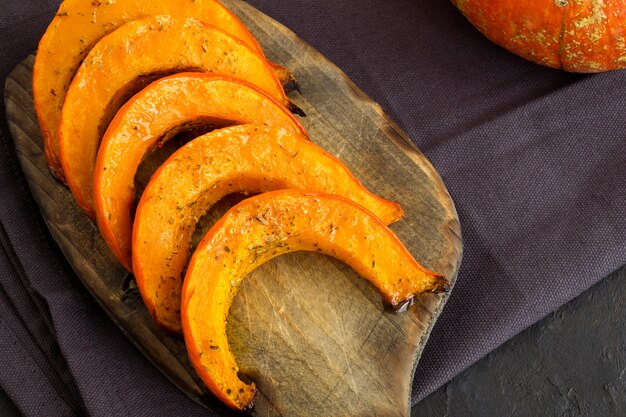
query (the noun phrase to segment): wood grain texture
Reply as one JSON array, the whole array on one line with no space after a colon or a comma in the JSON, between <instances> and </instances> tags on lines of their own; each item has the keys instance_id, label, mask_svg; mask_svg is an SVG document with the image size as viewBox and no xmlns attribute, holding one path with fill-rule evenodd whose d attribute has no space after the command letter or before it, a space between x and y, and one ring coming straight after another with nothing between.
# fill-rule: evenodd
<instances>
[{"instance_id":1,"label":"wood grain texture","mask_svg":"<svg viewBox=\"0 0 626 417\"><path fill-rule=\"evenodd\" d=\"M242 286L231 309L227 328L229 343L244 375L256 381L259 391L254 414L261 416L370 416L392 417L408 416L411 384L416 364L434 323L449 295L424 294L402 315L385 311L381 297L372 286L339 261L315 253L294 253L273 260L252 273ZM462 251L460 228L453 202L436 171L399 128L335 66L284 27L243 2L233 0L223 2L248 25L271 59L287 66L296 74L304 94L290 96L308 115L301 120L314 141L342 160L370 190L403 206L407 217L391 226L414 256L426 267L444 274L453 284L459 267ZM168 336L156 328L141 301L133 279L113 257L93 224L77 206L68 190L53 179L46 165L32 101L31 76L34 57L30 56L13 71L6 82L5 99L7 113L17 152L31 189L52 234L80 278L99 303L142 352L175 384L198 402L225 415L231 414L205 392L188 362L183 342ZM220 203L201 222L197 237L240 197L235 196ZM139 191L143 188L153 168L143 167L137 179Z\"/></svg>"}]
</instances>

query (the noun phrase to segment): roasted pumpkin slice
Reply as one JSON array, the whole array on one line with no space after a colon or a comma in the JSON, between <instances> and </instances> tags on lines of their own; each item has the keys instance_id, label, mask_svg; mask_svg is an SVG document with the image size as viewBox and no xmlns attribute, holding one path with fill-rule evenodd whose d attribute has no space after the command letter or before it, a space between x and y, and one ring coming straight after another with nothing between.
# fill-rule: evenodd
<instances>
[{"instance_id":1,"label":"roasted pumpkin slice","mask_svg":"<svg viewBox=\"0 0 626 417\"><path fill-rule=\"evenodd\" d=\"M229 309L238 288L245 276L257 267L279 255L295 251L318 251L342 260L370 282L380 291L385 302L393 307L398 307L421 293L446 291L448 284L442 275L424 269L410 254L395 235L373 214L345 198L328 194L294 190L283 190L261 194L243 201L227 212L207 233L192 256L185 278L182 295L181 317L186 346L194 368L207 387L221 400L233 409L245 410L251 406L255 393L255 384L246 384L237 377L238 367L230 350L226 336L226 322Z\"/></svg>"},{"instance_id":2,"label":"roasted pumpkin slice","mask_svg":"<svg viewBox=\"0 0 626 417\"><path fill-rule=\"evenodd\" d=\"M130 270L130 263L131 210L135 197L134 178L141 161L150 149L165 142L181 129L208 122L221 127L229 125L256 123L279 127L285 132L306 134L303 127L285 107L259 89L244 81L223 75L202 73L182 73L156 81L134 96L116 115L105 134L98 154L94 176L94 204L97 223L105 240L118 259Z\"/></svg>"},{"instance_id":3,"label":"roasted pumpkin slice","mask_svg":"<svg viewBox=\"0 0 626 417\"><path fill-rule=\"evenodd\" d=\"M300 134L288 133L285 129L251 125L242 125L215 131L195 139L177 151L158 169L145 190L136 213L133 233L133 270L144 301L156 322L161 328L174 333L180 333L180 293L182 286L182 272L187 263L193 234L199 219L222 197L233 192L257 193L288 188L327 192L348 198L369 210L388 225L402 217L403 213L399 205L376 196L367 191L342 163ZM129 201L123 205L109 206L125 212L110 211L112 218L130 220ZM114 236L122 247L128 248L127 235ZM113 195L104 200L122 201ZM126 190L129 186L119 186L115 190Z\"/></svg>"},{"instance_id":4,"label":"roasted pumpkin slice","mask_svg":"<svg viewBox=\"0 0 626 417\"><path fill-rule=\"evenodd\" d=\"M100 40L83 62L69 88L63 108L59 129L59 137L63 170L68 184L80 206L93 218L91 198L92 174L100 139L115 113L126 100L152 80L170 73L191 70L235 75L259 87L285 104L289 104L279 83L265 59L240 41L220 30L206 25L194 18L175 19L164 14L130 22Z\"/></svg>"},{"instance_id":5,"label":"roasted pumpkin slice","mask_svg":"<svg viewBox=\"0 0 626 417\"><path fill-rule=\"evenodd\" d=\"M45 146L45 153L49 166L58 178L62 178L57 131L66 92L77 69L89 52L100 39L126 22L158 14L167 14L178 17L195 17L224 31L239 39L255 50L262 52L256 40L242 23L227 9L216 0L154 0L108 1L65 0L40 41L34 67L33 86L34 102ZM273 63L277 74L287 83L292 80L289 71Z\"/></svg>"}]
</instances>

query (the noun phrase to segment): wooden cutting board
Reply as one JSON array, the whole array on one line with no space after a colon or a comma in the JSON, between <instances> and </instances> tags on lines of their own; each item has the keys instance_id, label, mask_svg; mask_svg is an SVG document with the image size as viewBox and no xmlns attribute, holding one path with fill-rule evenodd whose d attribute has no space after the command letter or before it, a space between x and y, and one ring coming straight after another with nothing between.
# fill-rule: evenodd
<instances>
[{"instance_id":1,"label":"wooden cutting board","mask_svg":"<svg viewBox=\"0 0 626 417\"><path fill-rule=\"evenodd\" d=\"M259 393L254 414L261 416L368 416L397 417L410 415L410 392L415 367L432 328L449 295L424 294L403 315L385 311L380 294L372 286L341 262L316 253L295 253L274 259L254 272L241 287L230 312L227 331L230 345L244 375L258 383ZM394 122L335 66L285 27L240 0L223 1L249 27L271 59L292 69L299 81L303 94L292 93L290 98L308 114L301 120L314 141L342 160L371 191L401 204L407 215L392 227L414 256L426 267L444 274L454 284L462 253L460 226L454 205L437 172ZM31 81L34 56L29 57L11 73L6 82L5 99L8 120L23 171L51 232L77 274L99 304L134 343L172 382L196 401L224 415L231 415L204 389L189 363L183 341L165 335L154 325L141 300L133 278L112 256L95 226L77 206L68 190L53 179L47 168L33 106ZM205 231L238 197L221 202L201 222ZM138 178L138 189L142 189L151 171L148 166Z\"/></svg>"}]
</instances>

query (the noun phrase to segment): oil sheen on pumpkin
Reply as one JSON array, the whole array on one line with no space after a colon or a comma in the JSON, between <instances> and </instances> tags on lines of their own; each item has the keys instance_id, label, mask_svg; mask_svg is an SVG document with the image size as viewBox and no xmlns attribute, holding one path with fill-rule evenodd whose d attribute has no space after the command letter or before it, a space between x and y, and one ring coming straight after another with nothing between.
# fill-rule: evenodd
<instances>
[{"instance_id":1,"label":"oil sheen on pumpkin","mask_svg":"<svg viewBox=\"0 0 626 417\"><path fill-rule=\"evenodd\" d=\"M60 121L59 134L62 167L68 184L78 203L85 212L93 218L92 197L92 174L101 137L113 116L125 101L154 78L187 69L197 71L221 73L239 77L262 89L285 104L289 103L273 71L263 57L243 43L224 32L192 18L176 19L169 16L159 15L127 23L98 42L81 65L68 90Z\"/></svg>"},{"instance_id":2,"label":"oil sheen on pumpkin","mask_svg":"<svg viewBox=\"0 0 626 417\"><path fill-rule=\"evenodd\" d=\"M572 72L599 72L626 67L626 0L607 1L603 0L532 0L522 1L502 0L498 1L486 0L452 0L473 25L489 39L521 57L546 66Z\"/></svg>"},{"instance_id":3,"label":"oil sheen on pumpkin","mask_svg":"<svg viewBox=\"0 0 626 417\"><path fill-rule=\"evenodd\" d=\"M239 39L255 50L262 52L256 40L242 23L235 16L216 0L144 0L122 1L99 0L95 1L79 0L64 0L40 41L34 66L33 83L34 102L45 147L45 153L49 166L56 177L62 179L57 133L62 107L68 87L80 64L99 40L127 22L159 14L165 14L177 17L193 17L224 31ZM283 67L276 66L276 72L287 79L291 76Z\"/></svg>"},{"instance_id":4,"label":"oil sheen on pumpkin","mask_svg":"<svg viewBox=\"0 0 626 417\"><path fill-rule=\"evenodd\" d=\"M157 171L144 191L135 216L132 251L133 270L145 304L159 326L172 333L180 333L180 294L182 286L182 272L187 263L193 234L199 219L222 197L233 192L258 193L288 188L324 192L339 195L351 200L369 210L387 225L399 219L404 215L399 205L376 196L367 191L341 162L300 134L289 133L286 129L259 125L242 125L214 131L191 141L176 152ZM117 240L124 241L128 237L120 236Z\"/></svg>"},{"instance_id":5,"label":"oil sheen on pumpkin","mask_svg":"<svg viewBox=\"0 0 626 417\"><path fill-rule=\"evenodd\" d=\"M285 132L306 134L305 130L289 111L277 101L254 86L239 79L222 75L201 73L181 73L156 81L136 95L122 107L111 123L103 138L98 155L94 172L94 203L96 219L101 233L114 254L131 271L131 253L132 207L135 197L134 177L141 162L150 149L166 141L182 126L192 124L197 120L215 120L224 125L252 123L280 127Z\"/></svg>"},{"instance_id":6,"label":"oil sheen on pumpkin","mask_svg":"<svg viewBox=\"0 0 626 417\"><path fill-rule=\"evenodd\" d=\"M187 350L194 368L207 387L230 408L245 410L252 406L256 386L242 382L237 375L238 367L228 345L226 334L226 322L229 309L243 279L254 269L275 257L294 251L317 251L342 260L378 289L386 303L397 306L421 293L446 291L448 283L443 276L425 269L414 259L400 241L376 216L349 200L333 195L294 190L283 190L261 194L243 201L227 212L207 233L192 256L184 281L181 312L182 324Z\"/></svg>"}]
</instances>

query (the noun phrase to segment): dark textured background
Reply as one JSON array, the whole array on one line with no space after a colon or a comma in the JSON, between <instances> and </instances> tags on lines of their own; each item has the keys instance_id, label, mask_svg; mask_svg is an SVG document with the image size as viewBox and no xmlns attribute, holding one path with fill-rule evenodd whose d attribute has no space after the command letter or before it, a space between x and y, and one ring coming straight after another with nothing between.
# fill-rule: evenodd
<instances>
[{"instance_id":1,"label":"dark textured background","mask_svg":"<svg viewBox=\"0 0 626 417\"><path fill-rule=\"evenodd\" d=\"M626 262L626 114L626 73L622 71L591 76L565 74L528 63L485 41L448 2L439 0L345 1L255 1L250 2L286 25L337 64L394 118L437 167L457 204L465 239L465 256L457 286L433 334L416 375L415 399L422 397L519 332ZM0 384L26 415L73 415L87 409L91 415L208 415L177 391L141 357L85 293L51 239L26 188L4 122L0 124L0 212L2 253L0 257L0 353L2 357ZM575 308L565 322L554 316L528 332L522 345L517 337L421 404L418 409L446 405L448 415L534 415L592 415L622 415L624 392L624 320L622 275L601 284L608 292L585 302L590 313L579 317ZM0 2L1 79L32 50L57 6L55 1L31 0L18 3Z\"/></svg>"},{"instance_id":2,"label":"dark textured background","mask_svg":"<svg viewBox=\"0 0 626 417\"><path fill-rule=\"evenodd\" d=\"M626 299L626 268L622 268L540 322L509 341L414 407L412 417L494 416L513 417L538 416L555 417L560 416L619 417L626 416Z\"/></svg>"}]
</instances>

